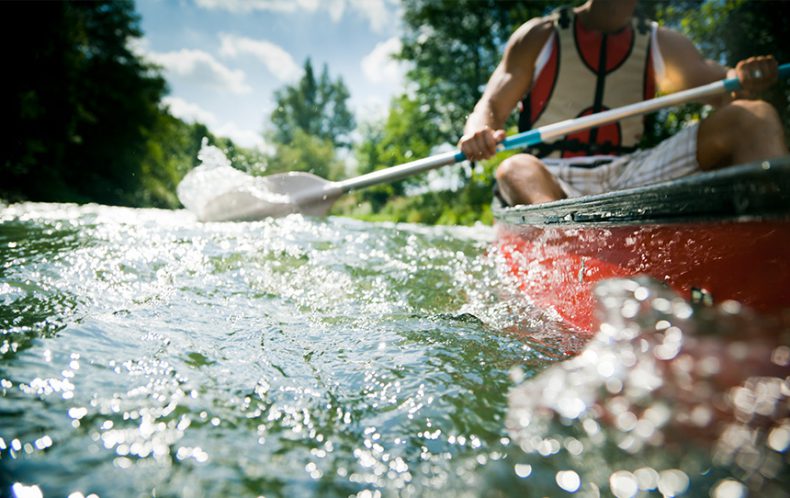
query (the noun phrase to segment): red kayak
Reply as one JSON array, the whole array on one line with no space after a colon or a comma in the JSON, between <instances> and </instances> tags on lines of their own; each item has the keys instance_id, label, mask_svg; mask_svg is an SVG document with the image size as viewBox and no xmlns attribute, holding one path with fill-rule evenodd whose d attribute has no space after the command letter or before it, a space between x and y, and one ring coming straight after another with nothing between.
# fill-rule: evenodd
<instances>
[{"instance_id":1,"label":"red kayak","mask_svg":"<svg viewBox=\"0 0 790 498\"><path fill-rule=\"evenodd\" d=\"M790 156L772 161L729 168L644 187L533 206L520 206L495 210L499 248L520 288L538 306L553 309L568 323L579 330L593 332L598 326L594 312L593 288L602 279L646 275L664 283L693 303L708 305L733 300L762 313L775 313L790 306Z\"/></svg>"}]
</instances>

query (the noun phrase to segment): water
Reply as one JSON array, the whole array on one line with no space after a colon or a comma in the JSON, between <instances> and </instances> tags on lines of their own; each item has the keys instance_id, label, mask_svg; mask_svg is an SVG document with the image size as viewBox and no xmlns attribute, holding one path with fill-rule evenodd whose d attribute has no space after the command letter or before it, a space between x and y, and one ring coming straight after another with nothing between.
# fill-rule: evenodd
<instances>
[{"instance_id":1,"label":"water","mask_svg":"<svg viewBox=\"0 0 790 498\"><path fill-rule=\"evenodd\" d=\"M188 212L52 204L16 204L0 210L0 470L2 496L425 496L596 495L781 496L788 485L788 320L763 321L729 304L725 309L698 314L648 282L621 281L602 288L602 305L611 311L603 332L591 340L571 333L521 296L512 294L489 227L437 227L365 223L341 218L313 219L295 215L265 222L200 224Z\"/></svg>"},{"instance_id":2,"label":"water","mask_svg":"<svg viewBox=\"0 0 790 498\"><path fill-rule=\"evenodd\" d=\"M204 136L198 158L202 164L188 172L178 185L177 194L181 203L201 221L236 221L281 216L296 212L304 212L296 209L292 199L281 190L271 191L270 177L262 176L253 176L234 168L224 152L217 147L208 144L208 140ZM300 190L306 189L309 185L303 184ZM321 209L320 214L326 212Z\"/></svg>"}]
</instances>

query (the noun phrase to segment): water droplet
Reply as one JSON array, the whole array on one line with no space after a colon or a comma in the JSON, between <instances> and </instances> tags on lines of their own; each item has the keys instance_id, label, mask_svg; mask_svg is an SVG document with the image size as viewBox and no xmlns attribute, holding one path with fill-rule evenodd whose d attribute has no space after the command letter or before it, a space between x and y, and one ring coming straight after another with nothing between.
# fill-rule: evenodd
<instances>
[{"instance_id":1,"label":"water droplet","mask_svg":"<svg viewBox=\"0 0 790 498\"><path fill-rule=\"evenodd\" d=\"M576 492L581 487L581 480L579 475L574 470L566 470L557 472L555 479L558 486L562 489L570 493Z\"/></svg>"},{"instance_id":2,"label":"water droplet","mask_svg":"<svg viewBox=\"0 0 790 498\"><path fill-rule=\"evenodd\" d=\"M526 478L530 476L532 472L532 466L528 464L517 464L514 466L514 470L517 476L521 478Z\"/></svg>"},{"instance_id":3,"label":"water droplet","mask_svg":"<svg viewBox=\"0 0 790 498\"><path fill-rule=\"evenodd\" d=\"M775 364L779 366L785 367L790 365L790 347L784 345L780 345L773 350L771 357L771 361Z\"/></svg>"},{"instance_id":4,"label":"water droplet","mask_svg":"<svg viewBox=\"0 0 790 498\"><path fill-rule=\"evenodd\" d=\"M683 471L676 469L661 471L659 475L658 490L666 496L676 496L685 492L689 484L689 478Z\"/></svg>"},{"instance_id":5,"label":"water droplet","mask_svg":"<svg viewBox=\"0 0 790 498\"><path fill-rule=\"evenodd\" d=\"M636 495L639 490L637 479L631 472L622 470L613 473L609 478L609 482L612 493L618 498L630 498Z\"/></svg>"},{"instance_id":6,"label":"water droplet","mask_svg":"<svg viewBox=\"0 0 790 498\"><path fill-rule=\"evenodd\" d=\"M732 479L725 479L718 482L713 488L711 494L712 498L744 498L747 494L747 490L744 484Z\"/></svg>"},{"instance_id":7,"label":"water droplet","mask_svg":"<svg viewBox=\"0 0 790 498\"><path fill-rule=\"evenodd\" d=\"M778 452L785 452L790 445L790 424L786 423L779 427L776 427L770 432L767 440L769 447Z\"/></svg>"},{"instance_id":8,"label":"water droplet","mask_svg":"<svg viewBox=\"0 0 790 498\"><path fill-rule=\"evenodd\" d=\"M26 485L18 482L13 484L12 488L15 498L43 498L43 494L40 488L36 485Z\"/></svg>"},{"instance_id":9,"label":"water droplet","mask_svg":"<svg viewBox=\"0 0 790 498\"><path fill-rule=\"evenodd\" d=\"M74 419L78 420L82 418L87 415L88 411L87 408L81 407L73 407L69 409L68 414L72 419Z\"/></svg>"},{"instance_id":10,"label":"water droplet","mask_svg":"<svg viewBox=\"0 0 790 498\"><path fill-rule=\"evenodd\" d=\"M653 490L658 486L659 476L658 472L654 469L650 467L643 467L635 471L634 474L636 478L640 489L645 490Z\"/></svg>"}]
</instances>

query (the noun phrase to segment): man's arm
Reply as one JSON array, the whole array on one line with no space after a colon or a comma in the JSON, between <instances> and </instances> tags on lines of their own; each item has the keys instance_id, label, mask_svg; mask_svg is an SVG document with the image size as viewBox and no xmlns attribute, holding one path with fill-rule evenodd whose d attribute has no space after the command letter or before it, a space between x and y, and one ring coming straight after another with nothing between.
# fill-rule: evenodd
<instances>
[{"instance_id":1,"label":"man's arm","mask_svg":"<svg viewBox=\"0 0 790 498\"><path fill-rule=\"evenodd\" d=\"M743 95L747 97L764 90L774 84L778 77L778 64L772 56L764 56L752 57L739 62L734 69L729 69L711 60L704 58L690 40L678 32L661 27L657 34L659 47L665 66L664 77L656 83L658 88L662 93L671 93L699 86L725 78L739 77L744 90ZM704 102L718 107L731 101L730 95Z\"/></svg>"},{"instance_id":2,"label":"man's arm","mask_svg":"<svg viewBox=\"0 0 790 498\"><path fill-rule=\"evenodd\" d=\"M715 62L704 58L690 40L678 32L666 28L660 27L657 34L658 45L661 52L665 68L664 77L656 82L659 90L663 93L672 93L696 87L727 77L727 69Z\"/></svg>"},{"instance_id":3,"label":"man's arm","mask_svg":"<svg viewBox=\"0 0 790 498\"><path fill-rule=\"evenodd\" d=\"M511 37L505 49L502 60L490 77L483 95L476 105L464 128L464 135L459 141L459 147L469 159L475 160L486 159L496 154L496 145L505 138L504 125L510 113L531 87L532 77L539 52L553 31L552 21L545 19L534 19L521 26Z\"/></svg>"}]
</instances>

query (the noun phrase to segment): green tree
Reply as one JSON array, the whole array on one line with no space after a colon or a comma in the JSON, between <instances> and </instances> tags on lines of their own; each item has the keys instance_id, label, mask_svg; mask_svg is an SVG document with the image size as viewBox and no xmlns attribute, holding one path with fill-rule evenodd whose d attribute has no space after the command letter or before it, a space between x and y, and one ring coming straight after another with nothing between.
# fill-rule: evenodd
<instances>
[{"instance_id":1,"label":"green tree","mask_svg":"<svg viewBox=\"0 0 790 498\"><path fill-rule=\"evenodd\" d=\"M225 148L234 146L231 142L214 137L204 124L197 123L191 124L174 117L164 110L159 115L157 121L150 131L146 145L146 152L141 161L142 184L143 188L139 192L135 204L139 205L166 208L177 208L181 205L176 195L176 188L183 177L200 162L197 157L203 138L206 137L217 146Z\"/></svg>"},{"instance_id":2,"label":"green tree","mask_svg":"<svg viewBox=\"0 0 790 498\"><path fill-rule=\"evenodd\" d=\"M408 96L403 95L392 100L387 119L381 123L369 123L360 128L362 139L355 149L358 165L358 172L361 174L407 162L429 155L433 146L441 142L441 135L436 126L436 118L422 109L418 101ZM394 196L402 196L406 185L423 182L422 177L415 177L366 189L357 194L358 203L367 203L372 211L378 211Z\"/></svg>"},{"instance_id":3,"label":"green tree","mask_svg":"<svg viewBox=\"0 0 790 498\"><path fill-rule=\"evenodd\" d=\"M312 173L324 178L335 180L346 176L344 164L337 159L334 146L331 141L310 135L304 130L297 128L293 133L291 141L284 143L275 143L275 153L267 158L265 173L268 174L291 171L303 171Z\"/></svg>"},{"instance_id":4,"label":"green tree","mask_svg":"<svg viewBox=\"0 0 790 498\"><path fill-rule=\"evenodd\" d=\"M402 48L399 58L412 64L406 78L418 86L415 96L426 113L435 120L444 141L454 143L460 136L466 117L477 102L491 73L500 59L504 45L514 30L530 18L548 13L559 2L497 0L403 0L404 33L401 38Z\"/></svg>"},{"instance_id":5,"label":"green tree","mask_svg":"<svg viewBox=\"0 0 790 498\"><path fill-rule=\"evenodd\" d=\"M271 116L271 122L274 127L272 139L279 144L289 144L294 140L299 130L313 137L330 141L336 148L350 145L350 134L355 126L355 119L346 104L350 94L342 78L331 79L326 65L324 65L320 77L316 77L309 57L304 64L304 73L299 82L292 86L287 86L275 92L276 107Z\"/></svg>"},{"instance_id":6,"label":"green tree","mask_svg":"<svg viewBox=\"0 0 790 498\"><path fill-rule=\"evenodd\" d=\"M2 195L40 200L66 200L129 204L137 203L144 188L142 160L147 152L147 140L160 117L159 103L166 90L165 82L153 68L137 57L129 48L129 41L140 36L139 19L130 0L85 2L1 2L0 13L3 22L0 37L6 47L6 64L12 75L1 79L0 95L6 126L14 132L5 134L0 142L4 155L0 166L3 178Z\"/></svg>"},{"instance_id":7,"label":"green tree","mask_svg":"<svg viewBox=\"0 0 790 498\"><path fill-rule=\"evenodd\" d=\"M492 218L490 209L492 168L502 159L498 157L474 168L455 167L463 174L463 188L446 188L437 192L427 188L425 174L355 192L339 205L336 212L366 219L449 224L471 224L481 220L491 222ZM363 138L355 149L360 174L426 157L434 153L436 144L441 143L441 133L432 123L432 118L415 99L405 95L392 100L388 117L382 123L365 123L360 131ZM452 178L447 178L450 184L455 183Z\"/></svg>"}]
</instances>

